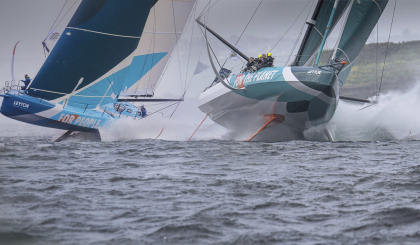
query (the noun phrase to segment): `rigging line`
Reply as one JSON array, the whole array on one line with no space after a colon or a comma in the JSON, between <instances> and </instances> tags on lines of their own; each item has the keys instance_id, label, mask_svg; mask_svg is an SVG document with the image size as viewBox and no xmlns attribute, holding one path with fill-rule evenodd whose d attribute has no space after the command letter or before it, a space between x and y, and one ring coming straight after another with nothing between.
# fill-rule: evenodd
<instances>
[{"instance_id":1,"label":"rigging line","mask_svg":"<svg viewBox=\"0 0 420 245\"><path fill-rule=\"evenodd\" d=\"M193 36L194 32L194 24L192 24L192 28L190 40L191 43L190 44L188 57L187 66L185 77L186 78L185 89L182 95L183 98L187 90L192 79L193 75L192 74L191 79L189 83L187 83L188 73L189 69L189 65L191 57L192 41ZM190 17L186 24L187 25L189 24L191 20L193 15L195 16L196 6L196 4L195 4L193 12L190 16ZM201 50L200 53L201 55Z\"/></svg>"},{"instance_id":2,"label":"rigging line","mask_svg":"<svg viewBox=\"0 0 420 245\"><path fill-rule=\"evenodd\" d=\"M253 14L246 25L238 39L235 44L235 46L237 45L241 38L244 33L248 27L253 18L261 5L264 0L261 0ZM229 58L228 56L223 64L223 66L225 65Z\"/></svg>"},{"instance_id":3,"label":"rigging line","mask_svg":"<svg viewBox=\"0 0 420 245\"><path fill-rule=\"evenodd\" d=\"M212 7L213 8L220 0L217 0L216 2L206 9L206 8L203 9L202 14L199 15L199 19L200 18L205 14L204 12L206 12L207 15L210 11ZM210 0L208 4L206 5L209 6L212 0Z\"/></svg>"},{"instance_id":4,"label":"rigging line","mask_svg":"<svg viewBox=\"0 0 420 245\"><path fill-rule=\"evenodd\" d=\"M206 10L208 14L208 10L212 0L209 0L208 2L204 7L200 13L198 17L199 18L200 18L205 14Z\"/></svg>"},{"instance_id":5,"label":"rigging line","mask_svg":"<svg viewBox=\"0 0 420 245\"><path fill-rule=\"evenodd\" d=\"M50 28L50 30L48 34L49 35L51 31L54 27L54 26L58 19L64 9L64 8L66 5L68 1L69 0L66 0L66 1L60 11L53 23ZM44 42L46 39L47 37L48 39L48 35L45 39Z\"/></svg>"},{"instance_id":6,"label":"rigging line","mask_svg":"<svg viewBox=\"0 0 420 245\"><path fill-rule=\"evenodd\" d=\"M198 18L201 18L204 13L210 4L211 2L211 0L208 1L208 2L202 10L199 15Z\"/></svg>"},{"instance_id":7,"label":"rigging line","mask_svg":"<svg viewBox=\"0 0 420 245\"><path fill-rule=\"evenodd\" d=\"M173 118L172 117L178 108L180 104L180 102L178 102L175 108L169 118ZM189 83L188 86L186 81L185 84L185 89L182 94L182 98L183 98L189 86ZM190 18L187 22L187 25L191 20L193 15L191 13ZM187 66L187 71L185 77L187 82L187 77L188 69L189 65L188 65ZM194 16L195 14L196 9L196 5L195 3L194 10ZM188 64L189 64L190 59L190 55L189 53L188 60ZM181 92L182 90L182 79L180 80L181 84ZM192 25L192 32L193 34L194 26L194 25ZM178 53L178 62L179 60L179 51ZM192 35L191 33L191 39L189 40L192 40ZM190 52L191 50L191 46L193 45L190 45ZM180 78L181 76L181 70L180 72ZM177 50L178 52L178 48L177 46ZM191 79L192 81L192 77L193 77L192 75ZM210 4L211 0L209 2ZM180 62L179 65L180 67ZM175 22L174 23L175 25ZM176 32L176 29L175 30Z\"/></svg>"},{"instance_id":8,"label":"rigging line","mask_svg":"<svg viewBox=\"0 0 420 245\"><path fill-rule=\"evenodd\" d=\"M216 60L220 68L221 67L222 67L218 60L216 55L212 47L210 45L210 49L215 57ZM205 35L203 30L200 28L201 31L203 35ZM205 23L206 25L208 24L206 23Z\"/></svg>"},{"instance_id":9,"label":"rigging line","mask_svg":"<svg viewBox=\"0 0 420 245\"><path fill-rule=\"evenodd\" d=\"M175 45L177 53L178 65L179 71L179 75L181 83L181 95L183 91L183 89L181 69L180 57L178 44L176 24L175 15L174 4L174 0L171 1L172 11L174 25L174 29L175 33L174 32L175 38Z\"/></svg>"},{"instance_id":10,"label":"rigging line","mask_svg":"<svg viewBox=\"0 0 420 245\"><path fill-rule=\"evenodd\" d=\"M182 97L184 97L194 77L194 74L193 74L190 79L190 80L187 85L187 87ZM198 56L199 58L200 59L204 45L204 43L202 42L199 54Z\"/></svg>"},{"instance_id":11,"label":"rigging line","mask_svg":"<svg viewBox=\"0 0 420 245\"><path fill-rule=\"evenodd\" d=\"M172 59L174 54L174 51L172 51L170 57L168 59L167 65L165 67L161 74L165 74L167 69L168 69L169 65L168 64ZM153 90L154 93L158 87L161 83L162 79L160 78L157 82ZM191 20L193 15L190 15L190 17L185 26L189 25L188 24ZM194 15L195 17L195 13L197 5L195 2L194 9ZM182 81L180 81L181 89L182 92ZM179 32L181 33L176 33L181 35L184 32ZM172 35L172 32L171 33ZM175 47L174 48L175 50Z\"/></svg>"},{"instance_id":12,"label":"rigging line","mask_svg":"<svg viewBox=\"0 0 420 245\"><path fill-rule=\"evenodd\" d=\"M395 0L394 8L393 13L390 29L388 40L385 56L384 61L382 72L381 79L379 84L379 88L378 93L379 94L381 89L381 85L383 80L384 71L386 63L387 56L390 40L394 18L395 12L397 1L398 0Z\"/></svg>"},{"instance_id":13,"label":"rigging line","mask_svg":"<svg viewBox=\"0 0 420 245\"><path fill-rule=\"evenodd\" d=\"M264 0L261 0L261 1L258 6L256 10L254 12L247 24L242 32L240 36L235 44L235 46L237 45L241 38L244 33L252 20L259 8Z\"/></svg>"},{"instance_id":14,"label":"rigging line","mask_svg":"<svg viewBox=\"0 0 420 245\"><path fill-rule=\"evenodd\" d=\"M155 55L156 37L155 33L156 31L156 8L155 6L153 7L154 17L153 15L154 21L153 25L152 44L153 44L152 51L152 64L156 64L154 62ZM147 84L147 88L150 88L152 73L153 66L152 69L150 71L149 78Z\"/></svg>"},{"instance_id":15,"label":"rigging line","mask_svg":"<svg viewBox=\"0 0 420 245\"><path fill-rule=\"evenodd\" d=\"M178 102L174 110L170 116L169 117L169 118L173 118L172 117L178 108L181 102Z\"/></svg>"},{"instance_id":16,"label":"rigging line","mask_svg":"<svg viewBox=\"0 0 420 245\"><path fill-rule=\"evenodd\" d=\"M161 111L170 107L176 104L179 104L181 102L176 102L172 104L163 108L149 114L148 116L150 116Z\"/></svg>"},{"instance_id":17,"label":"rigging line","mask_svg":"<svg viewBox=\"0 0 420 245\"><path fill-rule=\"evenodd\" d=\"M286 64L287 66L287 62L288 64L291 57L292 57L293 53L296 48L297 45L299 41L301 36L302 36L304 27L305 27L305 23L304 22L301 28L300 33L292 49L291 48L291 52L287 61ZM307 18L308 20L310 12L310 11L308 11ZM310 2L308 2L304 9L305 10L309 3Z\"/></svg>"},{"instance_id":18,"label":"rigging line","mask_svg":"<svg viewBox=\"0 0 420 245\"><path fill-rule=\"evenodd\" d=\"M78 28L74 27L69 27L69 26L64 29L70 29L82 31L94 33L104 35L119 37L126 38L140 39L142 37L140 36L129 36L116 34L110 33L101 32L87 29Z\"/></svg>"},{"instance_id":19,"label":"rigging line","mask_svg":"<svg viewBox=\"0 0 420 245\"><path fill-rule=\"evenodd\" d=\"M62 22L65 17L66 15L67 17L67 15L73 7L78 1L75 1L73 4L67 11L59 21L53 28L54 29Z\"/></svg>"},{"instance_id":20,"label":"rigging line","mask_svg":"<svg viewBox=\"0 0 420 245\"><path fill-rule=\"evenodd\" d=\"M378 63L379 47L379 20L377 23L377 34L376 51L376 62L375 79L376 83L375 84L375 90L379 89L378 88Z\"/></svg>"},{"instance_id":21,"label":"rigging line","mask_svg":"<svg viewBox=\"0 0 420 245\"><path fill-rule=\"evenodd\" d=\"M149 55L147 53L152 49L153 45L154 34L150 34L153 36L150 38L150 42L146 52L145 53L146 57L145 58L145 62L144 60L143 65L141 71L142 76L140 78L136 83L136 86L135 91L138 91L139 85L140 87L141 82L138 82L141 81L143 78L149 72L144 73L145 71L146 63L148 63ZM148 81L146 79L146 77L144 81ZM150 77L150 72L149 74L149 79ZM154 6L153 8L155 8Z\"/></svg>"},{"instance_id":22,"label":"rigging line","mask_svg":"<svg viewBox=\"0 0 420 245\"><path fill-rule=\"evenodd\" d=\"M301 12L294 21L289 28L276 44L270 49L270 52L279 44L286 35L291 29L296 22L300 17L307 7L311 1L311 0L308 1L308 2Z\"/></svg>"},{"instance_id":23,"label":"rigging line","mask_svg":"<svg viewBox=\"0 0 420 245\"><path fill-rule=\"evenodd\" d=\"M185 75L186 80L185 85L186 87L183 93L182 94L182 98L184 98L184 96L189 86L189 83L187 86L187 79L188 67L190 66L188 65L187 64L187 68L186 77ZM172 118L172 117L178 108L181 102L182 101L179 101L176 106L175 108L169 117L169 119ZM187 22L187 24L191 21L192 17L192 15L190 15L190 19ZM195 14L196 8L196 4L194 7L194 16ZM193 34L194 26L194 25L192 25L192 32ZM188 62L188 63L189 64L190 56L190 54L189 53ZM182 89L182 79L181 81L181 91ZM179 52L178 54L178 61L179 59ZM192 40L192 36L191 34L191 39L189 40ZM190 45L190 49L191 47L193 45ZM181 73L180 71L180 75L181 77ZM193 77L192 75L191 79L192 81L192 77ZM191 49L190 50L191 52ZM201 54L201 51L200 52Z\"/></svg>"},{"instance_id":24,"label":"rigging line","mask_svg":"<svg viewBox=\"0 0 420 245\"><path fill-rule=\"evenodd\" d=\"M341 27L339 38L338 38L334 47L334 49L331 58L332 59L336 57L336 53L338 49L339 44L341 40L341 38L344 32L345 27L347 23L350 12L352 8L352 3L353 5L354 0L351 0L351 3L348 5L346 10L344 11L347 13L344 19L340 17L340 18L342 22Z\"/></svg>"}]
</instances>

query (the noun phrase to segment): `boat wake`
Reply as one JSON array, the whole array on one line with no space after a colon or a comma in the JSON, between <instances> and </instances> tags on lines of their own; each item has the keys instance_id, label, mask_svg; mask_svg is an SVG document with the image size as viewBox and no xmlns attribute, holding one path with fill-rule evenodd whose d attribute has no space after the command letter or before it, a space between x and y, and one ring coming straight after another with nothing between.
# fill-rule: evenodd
<instances>
[{"instance_id":1,"label":"boat wake","mask_svg":"<svg viewBox=\"0 0 420 245\"><path fill-rule=\"evenodd\" d=\"M173 115L169 117L170 113L166 112L163 114L156 113L143 119L135 120L128 118L122 118L114 122L108 127L101 130L101 136L104 141L126 140L143 139L155 139L177 141L187 141L193 134L205 116L198 108L198 100L194 98L186 98L185 102L181 103ZM213 122L208 117L191 139L194 140L229 139L228 134L228 130Z\"/></svg>"},{"instance_id":2,"label":"boat wake","mask_svg":"<svg viewBox=\"0 0 420 245\"><path fill-rule=\"evenodd\" d=\"M333 136L335 141L380 141L403 140L420 140L420 115L416 113L416 109L420 103L420 84L409 91L404 93L400 92L389 92L378 97L378 103L368 107L358 104L341 101L334 116L328 126ZM317 127L306 131L304 136L310 140L325 140L323 128Z\"/></svg>"},{"instance_id":3,"label":"boat wake","mask_svg":"<svg viewBox=\"0 0 420 245\"><path fill-rule=\"evenodd\" d=\"M365 105L341 101L335 114L328 126L335 141L381 141L404 140L420 140L420 116L415 110L420 104L420 84L409 91L404 93L400 92L391 92L381 95L378 99L378 103L364 109ZM188 140L205 116L202 112L197 109L198 100L192 99L181 104L172 118L165 118L160 115L156 115L139 120L135 120L128 118L115 121L111 126L100 131L103 141L111 141L145 139L156 139L182 141ZM207 118L203 124L192 138L192 140L243 140L243 136L237 137L226 129ZM5 136L50 135L52 131L35 126L13 121L2 116L0 122ZM328 141L323 128L322 126L312 128L304 132L305 139L313 141ZM8 130L12 124L16 130L12 131ZM63 130L56 130L55 134L61 134Z\"/></svg>"},{"instance_id":4,"label":"boat wake","mask_svg":"<svg viewBox=\"0 0 420 245\"><path fill-rule=\"evenodd\" d=\"M408 92L390 92L379 96L378 103L368 107L363 104L340 101L338 108L328 127L335 141L381 141L404 140L420 140L420 116L413 111L420 103L420 85L417 85ZM125 119L121 119L115 122L109 128L100 131L104 141L144 139L160 139L165 140L184 141L188 140L205 116L202 112L197 109L198 101L192 99L186 103L182 103L172 118L164 118L160 116L155 116L140 120ZM239 136L232 133L226 129L207 118L203 124L192 138L192 140L244 140L244 135ZM306 140L315 141L327 141L323 125L309 129L303 133Z\"/></svg>"}]
</instances>

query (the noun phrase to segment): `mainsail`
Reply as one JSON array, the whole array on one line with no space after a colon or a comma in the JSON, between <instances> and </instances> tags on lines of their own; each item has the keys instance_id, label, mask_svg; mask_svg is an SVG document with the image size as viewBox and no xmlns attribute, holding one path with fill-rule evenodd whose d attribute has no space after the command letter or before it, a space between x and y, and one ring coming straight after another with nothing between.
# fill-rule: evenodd
<instances>
[{"instance_id":1,"label":"mainsail","mask_svg":"<svg viewBox=\"0 0 420 245\"><path fill-rule=\"evenodd\" d=\"M315 52L319 47L322 41L327 25L330 16L333 9L334 3L335 0L319 0L317 5L315 9L311 20L307 22L309 26L306 33L293 65L296 66L302 66L306 64L310 59ZM341 0L338 4L337 9L332 22L332 30L336 24L339 20L345 11L349 4L350 0Z\"/></svg>"},{"instance_id":2,"label":"mainsail","mask_svg":"<svg viewBox=\"0 0 420 245\"><path fill-rule=\"evenodd\" d=\"M341 85L345 82L350 72L352 66L355 60L364 46L366 41L370 35L372 31L379 19L389 0L357 0L352 3L351 9L344 29L336 52L336 57L347 62L348 64L340 73L338 77Z\"/></svg>"},{"instance_id":3,"label":"mainsail","mask_svg":"<svg viewBox=\"0 0 420 245\"><path fill-rule=\"evenodd\" d=\"M188 1L126 0L122 1L116 0L83 0L59 40L30 86L28 93L33 96L76 107L90 109L115 101L122 90L132 86L135 82L147 77L149 82L155 77L159 77L165 65L171 50L162 48L162 46L168 47L168 35L175 35L175 31L169 31L169 23L164 23L159 19L170 19L170 26L175 27L183 26L180 22L185 23L195 1ZM161 12L162 9L182 12L184 18ZM165 35L166 39L155 38L150 32ZM188 10L184 11L185 4L192 5ZM148 88L153 87L150 82ZM151 76L145 76L148 72Z\"/></svg>"},{"instance_id":4,"label":"mainsail","mask_svg":"<svg viewBox=\"0 0 420 245\"><path fill-rule=\"evenodd\" d=\"M134 53L133 61L129 68L128 76L123 86L121 95L128 96L144 96L148 97L153 96L157 84L182 33L185 27L196 0L166 1L158 1L151 10L144 29L138 48Z\"/></svg>"}]
</instances>

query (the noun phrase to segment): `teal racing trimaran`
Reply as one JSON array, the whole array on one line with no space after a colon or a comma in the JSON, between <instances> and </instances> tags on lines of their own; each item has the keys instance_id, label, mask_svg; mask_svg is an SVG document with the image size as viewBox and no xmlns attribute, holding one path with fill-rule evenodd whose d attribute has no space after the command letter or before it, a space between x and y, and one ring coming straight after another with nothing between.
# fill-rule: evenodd
<instances>
[{"instance_id":1,"label":"teal racing trimaran","mask_svg":"<svg viewBox=\"0 0 420 245\"><path fill-rule=\"evenodd\" d=\"M308 27L295 60L290 66L280 67L266 67L254 72L243 72L236 74L231 74L229 69L223 68L218 72L212 60L209 45L207 41L208 53L217 80L199 96L199 109L217 123L240 135L244 140L275 141L303 138L303 131L318 125L324 125L330 121L336 110L340 99L339 90L346 80L354 62L364 46L366 41L377 23L389 0L318 0L311 19L307 21ZM331 30L341 18L344 22L344 27L341 33L338 45L334 51L329 64L321 66L318 65L322 49ZM207 40L207 31L211 33L245 60L249 60L248 56L229 43L198 19L198 23L205 28L205 35ZM330 132L325 126L325 132L329 139L333 140ZM344 99L363 101L355 98L340 98Z\"/></svg>"},{"instance_id":2,"label":"teal racing trimaran","mask_svg":"<svg viewBox=\"0 0 420 245\"><path fill-rule=\"evenodd\" d=\"M25 90L14 83L13 64L12 62L12 84L7 84L0 94L3 98L1 113L8 117L31 124L47 127L68 130L59 140L70 136L75 132L82 132L94 139L100 139L99 128L107 126L110 122L122 117L145 118L145 110L129 102L174 101L181 101L183 97L174 99L152 98L158 82L176 44L194 8L195 0L174 1L162 0L82 0L63 33L36 76Z\"/></svg>"}]
</instances>

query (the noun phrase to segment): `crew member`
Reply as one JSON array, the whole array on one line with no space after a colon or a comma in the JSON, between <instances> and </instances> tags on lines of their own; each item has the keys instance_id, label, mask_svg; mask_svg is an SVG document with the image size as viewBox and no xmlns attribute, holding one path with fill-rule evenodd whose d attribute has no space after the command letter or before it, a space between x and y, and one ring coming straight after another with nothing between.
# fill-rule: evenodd
<instances>
[{"instance_id":1,"label":"crew member","mask_svg":"<svg viewBox=\"0 0 420 245\"><path fill-rule=\"evenodd\" d=\"M260 55L262 54L258 55L258 58L255 62L255 64L258 71L261 67L262 59L262 55Z\"/></svg>"},{"instance_id":2,"label":"crew member","mask_svg":"<svg viewBox=\"0 0 420 245\"><path fill-rule=\"evenodd\" d=\"M256 69L255 64L256 66L256 63L253 57L250 57L249 61L247 62L246 67L243 71L244 72L248 71L249 72L254 72Z\"/></svg>"},{"instance_id":3,"label":"crew member","mask_svg":"<svg viewBox=\"0 0 420 245\"><path fill-rule=\"evenodd\" d=\"M263 55L259 55L259 61L257 66L258 70L264 67L266 67L267 60L266 55L267 54L261 54Z\"/></svg>"},{"instance_id":4,"label":"crew member","mask_svg":"<svg viewBox=\"0 0 420 245\"><path fill-rule=\"evenodd\" d=\"M21 87L22 90L26 90L26 89L31 81L29 76L26 74L25 75L25 80L21 80L24 84L25 85Z\"/></svg>"},{"instance_id":5,"label":"crew member","mask_svg":"<svg viewBox=\"0 0 420 245\"><path fill-rule=\"evenodd\" d=\"M142 117L145 117L147 113L147 112L144 106L142 105L140 108L142 115Z\"/></svg>"},{"instance_id":6,"label":"crew member","mask_svg":"<svg viewBox=\"0 0 420 245\"><path fill-rule=\"evenodd\" d=\"M267 56L267 61L266 63L267 67L273 67L274 58L273 58L271 53L268 53Z\"/></svg>"}]
</instances>

